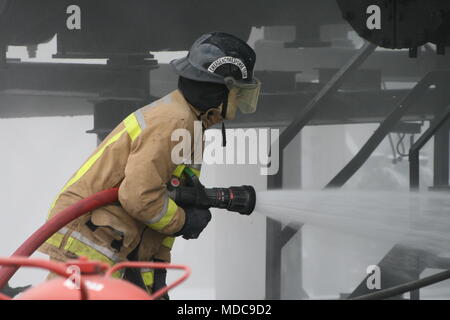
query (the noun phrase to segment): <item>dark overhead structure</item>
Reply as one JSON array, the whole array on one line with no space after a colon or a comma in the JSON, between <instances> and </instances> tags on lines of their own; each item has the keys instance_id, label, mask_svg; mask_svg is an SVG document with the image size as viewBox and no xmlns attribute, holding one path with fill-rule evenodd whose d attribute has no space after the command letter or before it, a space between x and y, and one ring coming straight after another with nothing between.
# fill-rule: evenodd
<instances>
[{"instance_id":1,"label":"dark overhead structure","mask_svg":"<svg viewBox=\"0 0 450 320\"><path fill-rule=\"evenodd\" d=\"M283 150L306 125L361 123L380 123L379 127L356 156L330 181L327 187L341 187L361 167L384 138L391 132L407 132L420 133L420 126L413 122L430 121L432 125L420 139L411 142L411 189L418 187L418 150L434 135L434 189L449 189L449 143L450 59L445 49L450 43L450 2L441 0L345 0L313 1L284 0L278 3L272 0L250 1L230 0L226 2L214 0L167 1L145 0L0 0L0 98L11 93L27 96L31 92L61 93L66 92L82 92L94 105L94 132L101 140L127 114L157 98L150 89L152 71L160 66L149 51L187 50L194 39L206 31L222 30L248 40L252 27L295 26L295 38L283 44L286 50L295 48L320 50L321 56L312 55L307 63L315 67L319 75L316 82L301 82L295 77L303 70L278 71L256 70L264 85L258 113L251 116L240 115L235 126L268 126L287 127L279 141ZM418 278L426 267L450 268L449 261L396 245L379 264L382 272L383 289ZM300 230L294 224L283 228L280 222L267 219L266 279L266 298L281 299L281 253L286 243ZM7 45L27 46L30 56L34 56L36 45L48 41L57 35L57 58L104 58L108 63L100 65L24 62L6 59ZM321 37L323 27L333 25L334 34L352 29L367 42L359 49L341 34L338 42ZM70 6L81 8L82 28L74 31L67 27ZM269 177L268 188L283 189L282 166L279 174ZM382 84L388 81L413 82L413 88L386 88ZM405 264L405 277L399 278L386 262L396 258L398 268ZM355 297L369 293L363 282L350 297ZM322 63L334 61L337 67L324 68ZM386 49L409 49L409 54L398 50L378 50L379 46ZM410 298L420 298L419 291L413 290ZM0 105L0 117L5 117L4 106ZM273 105L277 106L277 114L273 113ZM416 267L411 267L412 256Z\"/></svg>"},{"instance_id":2,"label":"dark overhead structure","mask_svg":"<svg viewBox=\"0 0 450 320\"><path fill-rule=\"evenodd\" d=\"M448 1L432 0L379 0L372 1L350 0L337 0L344 17L361 37L381 47L393 49L409 49L412 56L417 56L417 48L427 43L432 43L436 45L438 54L444 54L446 46L450 46L450 4ZM379 26L375 20L379 20Z\"/></svg>"},{"instance_id":3,"label":"dark overhead structure","mask_svg":"<svg viewBox=\"0 0 450 320\"><path fill-rule=\"evenodd\" d=\"M173 50L186 50L198 36L204 32L205 28L209 30L220 30L235 34L242 38L247 39L253 26L265 26L298 25L297 44L311 46L320 43L320 25L338 23L343 20L335 4L332 0L325 4L311 2L307 4L301 1L286 0L280 5L268 0L258 1L258 9L252 1L229 0L226 4L217 0L195 0L187 1L169 0L165 1L149 0L134 0L122 1L98 0L94 2L87 0L44 0L39 2L27 0L0 0L0 34L8 45L28 45L41 43L58 34L58 55L78 55L104 57L120 54L127 54L131 55L146 54L150 51ZM76 5L83 10L83 26L79 32L72 32L66 28L66 9L72 5ZM321 20L316 19L320 14Z\"/></svg>"}]
</instances>

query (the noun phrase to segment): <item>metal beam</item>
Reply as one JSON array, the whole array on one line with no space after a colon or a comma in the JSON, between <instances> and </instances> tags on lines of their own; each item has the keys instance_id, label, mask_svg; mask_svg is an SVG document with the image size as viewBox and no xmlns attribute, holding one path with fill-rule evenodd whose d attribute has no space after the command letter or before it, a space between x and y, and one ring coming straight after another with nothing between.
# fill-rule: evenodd
<instances>
[{"instance_id":1,"label":"metal beam","mask_svg":"<svg viewBox=\"0 0 450 320\"><path fill-rule=\"evenodd\" d=\"M131 98L145 98L147 85L138 80L141 76L145 77L148 71L136 72L136 66L131 67L100 65L44 63L26 63L9 61L7 70L0 72L0 95L26 96L37 95L59 96L64 95L80 97L84 96L92 98L92 95L103 93L108 98L118 98L113 95ZM334 93L310 120L307 125L320 125L381 122L411 89L406 88L393 90L340 90ZM320 90L320 85L311 85L308 90L300 90L288 92L263 92L259 104L258 111L251 115L237 115L235 121L228 123L229 127L243 127L270 126L285 127L289 125L294 115L302 111ZM404 120L416 120L431 119L436 111L420 102L404 114ZM22 111L15 115L13 110L8 110L8 116L26 116ZM36 117L37 110L32 110L32 115ZM266 82L270 82L271 76L267 75ZM274 106L281 106L275 113ZM120 89L115 93L110 91ZM434 95L434 91L427 94ZM177 87L174 81L173 88Z\"/></svg>"},{"instance_id":2,"label":"metal beam","mask_svg":"<svg viewBox=\"0 0 450 320\"><path fill-rule=\"evenodd\" d=\"M141 98L145 99L149 97L149 74L151 70L157 68L157 64L145 65L117 65L95 64L69 63L46 63L26 62L8 61L5 68L0 74L0 78L5 79L7 84L4 90L44 91L96 93L110 98L117 97L128 97Z\"/></svg>"}]
</instances>

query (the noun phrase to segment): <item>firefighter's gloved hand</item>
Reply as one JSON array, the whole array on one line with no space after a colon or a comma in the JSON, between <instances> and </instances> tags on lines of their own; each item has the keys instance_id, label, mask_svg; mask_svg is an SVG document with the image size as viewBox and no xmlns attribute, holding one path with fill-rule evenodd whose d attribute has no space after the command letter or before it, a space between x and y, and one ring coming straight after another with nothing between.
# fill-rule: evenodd
<instances>
[{"instance_id":1,"label":"firefighter's gloved hand","mask_svg":"<svg viewBox=\"0 0 450 320\"><path fill-rule=\"evenodd\" d=\"M207 209L203 209L191 207L184 208L185 214L185 223L181 230L174 234L174 236L183 236L184 239L197 239L199 235L209 223L211 219L211 212Z\"/></svg>"}]
</instances>

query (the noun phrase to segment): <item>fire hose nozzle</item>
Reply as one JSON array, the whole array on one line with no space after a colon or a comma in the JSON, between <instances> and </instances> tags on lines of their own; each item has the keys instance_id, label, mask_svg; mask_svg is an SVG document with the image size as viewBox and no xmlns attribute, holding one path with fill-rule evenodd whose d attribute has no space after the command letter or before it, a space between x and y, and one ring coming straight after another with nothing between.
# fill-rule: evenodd
<instances>
[{"instance_id":1,"label":"fire hose nozzle","mask_svg":"<svg viewBox=\"0 0 450 320\"><path fill-rule=\"evenodd\" d=\"M234 186L227 188L209 188L185 186L179 187L169 191L169 195L176 203L182 207L193 206L206 209L213 208L218 208L227 209L228 211L237 212L244 215L250 215L254 210L256 202L256 194L255 189L251 186L246 185L242 186Z\"/></svg>"}]
</instances>

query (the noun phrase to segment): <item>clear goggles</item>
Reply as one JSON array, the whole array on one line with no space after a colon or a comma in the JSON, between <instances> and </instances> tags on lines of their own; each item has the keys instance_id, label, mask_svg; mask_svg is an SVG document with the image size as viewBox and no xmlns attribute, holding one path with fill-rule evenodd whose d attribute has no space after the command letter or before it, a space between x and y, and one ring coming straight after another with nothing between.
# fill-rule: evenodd
<instances>
[{"instance_id":1,"label":"clear goggles","mask_svg":"<svg viewBox=\"0 0 450 320\"><path fill-rule=\"evenodd\" d=\"M256 112L258 100L260 92L261 87L261 83L258 79L254 78L252 83L246 83L237 81L232 77L225 77L225 84L229 90L236 88L238 89L237 98L237 105L240 111L244 114L250 114Z\"/></svg>"}]
</instances>

